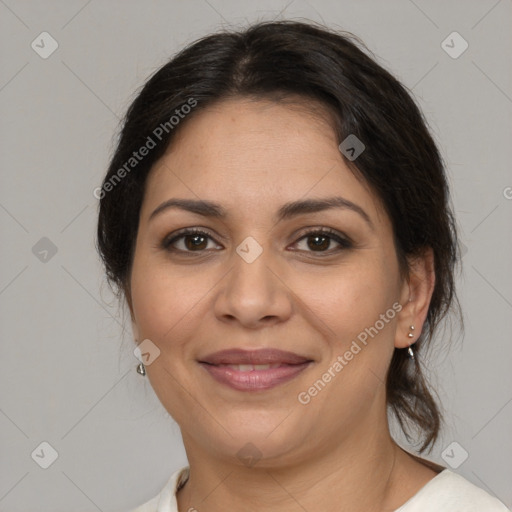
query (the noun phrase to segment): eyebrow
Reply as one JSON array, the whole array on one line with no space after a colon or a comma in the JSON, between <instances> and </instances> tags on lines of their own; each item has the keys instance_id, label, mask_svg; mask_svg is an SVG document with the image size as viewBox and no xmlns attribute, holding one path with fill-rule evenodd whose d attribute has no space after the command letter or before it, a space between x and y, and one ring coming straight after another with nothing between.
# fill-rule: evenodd
<instances>
[{"instance_id":1,"label":"eyebrow","mask_svg":"<svg viewBox=\"0 0 512 512\"><path fill-rule=\"evenodd\" d=\"M314 213L334 208L348 209L357 213L367 222L372 229L374 228L373 224L368 214L358 205L342 197L327 197L329 198L300 200L286 203L279 208L275 219L277 223L303 214ZM184 210L202 216L211 218L224 219L228 217L226 210L220 204L205 200L183 199L174 198L165 201L156 208L151 214L148 221L152 220L156 216L169 209L176 208Z\"/></svg>"}]
</instances>

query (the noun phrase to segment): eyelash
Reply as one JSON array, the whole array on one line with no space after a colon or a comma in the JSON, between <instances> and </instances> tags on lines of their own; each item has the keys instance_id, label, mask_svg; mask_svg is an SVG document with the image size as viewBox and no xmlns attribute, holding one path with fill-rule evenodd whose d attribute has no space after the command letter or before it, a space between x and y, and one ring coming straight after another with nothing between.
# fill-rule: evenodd
<instances>
[{"instance_id":1,"label":"eyelash","mask_svg":"<svg viewBox=\"0 0 512 512\"><path fill-rule=\"evenodd\" d=\"M341 247L333 251L332 250L324 251L305 251L315 254L323 255L327 256L340 251L352 248L354 243L346 237L343 237L335 231L329 228L318 228L304 232L296 243L306 238L316 235L324 236L339 243ZM198 235L203 236L215 241L209 233L200 229L194 228L187 228L177 233L170 238L166 237L161 244L161 248L169 252L190 255L207 252L208 250L204 249L197 251L193 251L177 249L172 247L175 242L187 236Z\"/></svg>"}]
</instances>

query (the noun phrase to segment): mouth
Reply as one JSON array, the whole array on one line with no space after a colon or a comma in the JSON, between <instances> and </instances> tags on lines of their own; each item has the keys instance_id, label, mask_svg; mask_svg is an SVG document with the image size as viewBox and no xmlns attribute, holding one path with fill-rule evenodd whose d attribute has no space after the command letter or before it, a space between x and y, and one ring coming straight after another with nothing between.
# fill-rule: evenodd
<instances>
[{"instance_id":1,"label":"mouth","mask_svg":"<svg viewBox=\"0 0 512 512\"><path fill-rule=\"evenodd\" d=\"M313 360L294 353L273 349L264 349L247 351L238 349L231 349L215 353L198 360L199 364L203 367L214 380L239 391L260 391L273 388L296 377L312 364Z\"/></svg>"}]
</instances>

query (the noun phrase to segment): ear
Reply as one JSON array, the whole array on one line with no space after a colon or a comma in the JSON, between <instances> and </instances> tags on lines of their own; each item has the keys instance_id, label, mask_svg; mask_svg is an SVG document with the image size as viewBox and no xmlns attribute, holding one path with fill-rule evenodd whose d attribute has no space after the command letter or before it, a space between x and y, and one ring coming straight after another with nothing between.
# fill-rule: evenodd
<instances>
[{"instance_id":1,"label":"ear","mask_svg":"<svg viewBox=\"0 0 512 512\"><path fill-rule=\"evenodd\" d=\"M404 280L401 290L400 302L402 309L398 315L397 329L395 336L395 348L405 348L416 342L422 331L427 315L435 283L434 256L432 248L427 248L419 255L408 258L409 274ZM414 331L409 327L414 325ZM407 336L410 332L413 336L411 337Z\"/></svg>"}]
</instances>

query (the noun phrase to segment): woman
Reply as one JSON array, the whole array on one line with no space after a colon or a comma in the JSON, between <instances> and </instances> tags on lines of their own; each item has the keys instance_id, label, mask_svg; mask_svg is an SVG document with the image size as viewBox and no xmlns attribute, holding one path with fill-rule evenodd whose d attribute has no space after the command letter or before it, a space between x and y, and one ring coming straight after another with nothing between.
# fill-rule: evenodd
<instances>
[{"instance_id":1,"label":"woman","mask_svg":"<svg viewBox=\"0 0 512 512\"><path fill-rule=\"evenodd\" d=\"M255 24L244 31L214 34L190 45L152 76L129 108L119 142L99 194L98 246L109 280L129 306L141 374L147 375L160 401L180 426L189 466L173 474L160 494L133 512L248 510L285 511L507 511L499 501L454 472L402 450L390 435L387 411L393 412L410 440L415 427L422 452L434 446L443 420L423 374L422 356L442 319L455 304L454 271L458 254L456 233L442 160L415 103L402 85L360 49L354 38L316 26L291 21Z\"/></svg>"}]
</instances>

